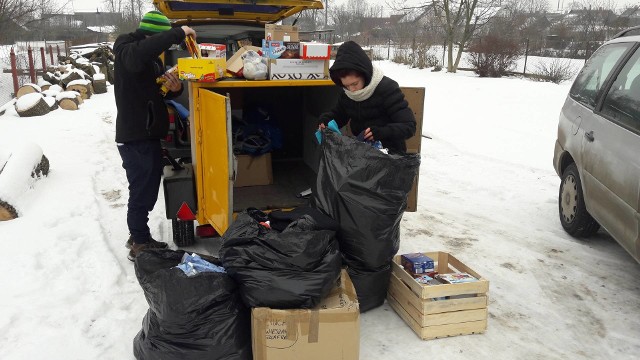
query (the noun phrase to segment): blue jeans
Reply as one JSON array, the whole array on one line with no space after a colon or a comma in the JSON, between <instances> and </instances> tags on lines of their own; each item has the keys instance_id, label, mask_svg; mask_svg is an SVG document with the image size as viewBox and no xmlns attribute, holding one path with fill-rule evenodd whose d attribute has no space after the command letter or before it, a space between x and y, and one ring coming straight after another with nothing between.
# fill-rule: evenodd
<instances>
[{"instance_id":1,"label":"blue jeans","mask_svg":"<svg viewBox=\"0 0 640 360\"><path fill-rule=\"evenodd\" d=\"M132 238L135 243L147 243L151 237L148 225L148 214L153 209L158 197L159 188L163 169L162 152L160 140L156 139L154 140L147 140L130 142L122 144L118 144L117 148L123 161L122 166L125 170L129 186L129 195L127 213L127 225Z\"/></svg>"}]
</instances>

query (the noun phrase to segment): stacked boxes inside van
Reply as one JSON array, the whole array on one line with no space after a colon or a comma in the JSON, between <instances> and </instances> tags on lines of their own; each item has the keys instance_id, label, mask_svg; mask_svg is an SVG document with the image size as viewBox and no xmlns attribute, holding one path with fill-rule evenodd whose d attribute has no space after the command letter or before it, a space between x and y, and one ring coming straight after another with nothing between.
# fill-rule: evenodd
<instances>
[{"instance_id":1,"label":"stacked boxes inside van","mask_svg":"<svg viewBox=\"0 0 640 360\"><path fill-rule=\"evenodd\" d=\"M309 80L324 79L328 78L329 61L331 49L331 45L325 44L299 41L298 30L297 26L267 24L265 27L265 39L263 39L262 50L263 56L267 58L269 75L269 80Z\"/></svg>"}]
</instances>

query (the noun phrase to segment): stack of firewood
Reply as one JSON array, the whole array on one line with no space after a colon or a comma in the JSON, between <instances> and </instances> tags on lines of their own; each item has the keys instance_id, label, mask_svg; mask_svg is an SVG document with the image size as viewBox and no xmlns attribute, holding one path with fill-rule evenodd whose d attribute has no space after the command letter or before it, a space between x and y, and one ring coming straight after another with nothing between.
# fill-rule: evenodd
<instances>
[{"instance_id":1,"label":"stack of firewood","mask_svg":"<svg viewBox=\"0 0 640 360\"><path fill-rule=\"evenodd\" d=\"M66 110L77 110L84 100L88 99L94 94L107 93L107 82L113 83L113 55L109 47L104 46L86 54L72 54L68 57L60 56L58 65L49 68L36 85L31 83L23 85L16 94L15 109L21 117L31 116L41 116L59 107ZM40 96L31 95L24 99L19 99L28 94L40 94Z\"/></svg>"}]
</instances>

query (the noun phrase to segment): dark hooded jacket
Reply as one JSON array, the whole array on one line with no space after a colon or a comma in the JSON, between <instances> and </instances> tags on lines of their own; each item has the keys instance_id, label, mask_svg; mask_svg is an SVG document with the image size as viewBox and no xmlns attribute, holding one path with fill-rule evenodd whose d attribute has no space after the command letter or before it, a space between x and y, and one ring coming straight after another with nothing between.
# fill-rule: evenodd
<instances>
[{"instance_id":1,"label":"dark hooded jacket","mask_svg":"<svg viewBox=\"0 0 640 360\"><path fill-rule=\"evenodd\" d=\"M340 128L350 122L350 127L354 135L358 135L367 128L371 128L375 140L380 140L383 146L396 153L406 153L406 147L405 140L413 136L416 130L416 123L414 115L396 81L384 76L368 99L359 102L351 99L344 93L340 94L337 104L330 112L325 113L320 116L320 122L325 124L334 118ZM330 69L331 78L338 86L343 87L340 78L335 74L335 70L346 69L356 70L365 76L365 87L370 84L373 74L373 66L370 59L358 44L351 40L342 44L338 50L335 61Z\"/></svg>"},{"instance_id":2,"label":"dark hooded jacket","mask_svg":"<svg viewBox=\"0 0 640 360\"><path fill-rule=\"evenodd\" d=\"M166 136L169 126L168 114L164 99L160 93L156 78L164 73L164 67L158 57L173 44L180 43L185 37L184 31L179 27L147 37L139 30L135 32L121 35L117 39L114 44L114 88L116 104L118 110L116 122L116 142L121 143L152 139L159 139ZM180 94L182 90L177 93L168 92L167 97L174 97Z\"/></svg>"}]
</instances>

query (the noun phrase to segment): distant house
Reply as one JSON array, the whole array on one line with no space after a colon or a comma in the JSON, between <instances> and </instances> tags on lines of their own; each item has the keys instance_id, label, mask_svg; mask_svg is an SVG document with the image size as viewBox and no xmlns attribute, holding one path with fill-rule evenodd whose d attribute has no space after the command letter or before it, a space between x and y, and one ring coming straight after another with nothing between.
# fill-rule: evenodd
<instances>
[{"instance_id":1,"label":"distant house","mask_svg":"<svg viewBox=\"0 0 640 360\"><path fill-rule=\"evenodd\" d=\"M75 19L81 21L84 27L105 27L121 23L122 19L122 14L115 12L100 12L77 12L73 14Z\"/></svg>"},{"instance_id":2,"label":"distant house","mask_svg":"<svg viewBox=\"0 0 640 360\"><path fill-rule=\"evenodd\" d=\"M630 7L625 10L620 16L621 21L623 21L625 26L630 27L636 26L640 26L640 6L636 6L634 7Z\"/></svg>"},{"instance_id":3,"label":"distant house","mask_svg":"<svg viewBox=\"0 0 640 360\"><path fill-rule=\"evenodd\" d=\"M399 15L392 15L389 17L372 17L362 18L360 24L360 36L364 38L374 38L381 37L388 38L392 33L394 28L395 28L405 15L401 14Z\"/></svg>"},{"instance_id":4,"label":"distant house","mask_svg":"<svg viewBox=\"0 0 640 360\"><path fill-rule=\"evenodd\" d=\"M122 13L100 12L79 12L70 14L42 14L40 21L33 23L34 34L31 36L37 39L46 39L69 40L74 42L88 40L84 38L90 38L92 42L109 41L109 34L115 31L117 25L122 22Z\"/></svg>"}]
</instances>

